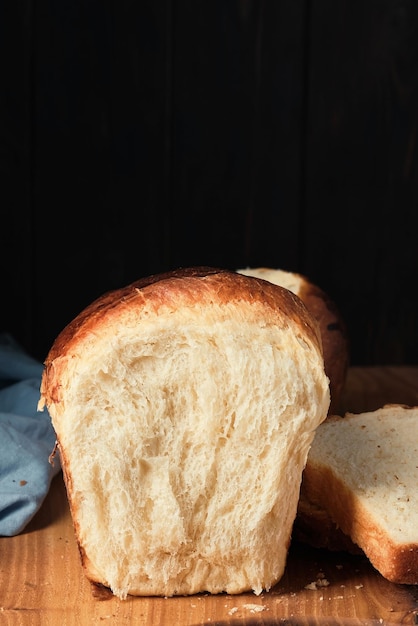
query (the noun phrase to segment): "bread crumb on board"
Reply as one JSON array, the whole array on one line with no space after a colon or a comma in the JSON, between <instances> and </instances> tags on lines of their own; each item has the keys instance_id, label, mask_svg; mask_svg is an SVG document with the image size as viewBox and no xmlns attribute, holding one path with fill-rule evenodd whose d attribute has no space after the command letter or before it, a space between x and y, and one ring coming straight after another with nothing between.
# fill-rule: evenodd
<instances>
[{"instance_id":1,"label":"bread crumb on board","mask_svg":"<svg viewBox=\"0 0 418 626\"><path fill-rule=\"evenodd\" d=\"M242 604L242 608L248 610L252 613L256 613L261 612L267 609L266 605L261 605L253 603ZM239 607L236 606L231 608L228 612L229 615L232 615L238 612L239 608Z\"/></svg>"},{"instance_id":2,"label":"bread crumb on board","mask_svg":"<svg viewBox=\"0 0 418 626\"><path fill-rule=\"evenodd\" d=\"M317 589L329 586L329 581L327 580L322 572L317 573L317 579L314 581L306 585L304 588L308 590L317 590Z\"/></svg>"}]
</instances>

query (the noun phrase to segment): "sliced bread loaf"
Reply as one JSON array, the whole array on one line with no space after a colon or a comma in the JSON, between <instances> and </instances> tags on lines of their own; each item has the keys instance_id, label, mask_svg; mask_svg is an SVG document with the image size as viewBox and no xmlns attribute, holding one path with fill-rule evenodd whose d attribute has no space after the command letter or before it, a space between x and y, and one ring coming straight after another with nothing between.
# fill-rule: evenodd
<instances>
[{"instance_id":1,"label":"sliced bread loaf","mask_svg":"<svg viewBox=\"0 0 418 626\"><path fill-rule=\"evenodd\" d=\"M347 414L343 417L331 416L317 429L308 457L308 461L303 474L301 497L305 524L310 522L306 517L308 502L312 507L312 521L316 525L321 509L365 553L374 567L386 578L394 583L418 584L418 407L408 407L401 405L387 405L375 411L359 414Z\"/></svg>"},{"instance_id":2,"label":"sliced bread loaf","mask_svg":"<svg viewBox=\"0 0 418 626\"><path fill-rule=\"evenodd\" d=\"M47 357L39 407L47 406L55 429L74 525L86 574L91 581L110 587L115 595L183 595L206 591L236 593L251 589L258 594L274 585L283 574L296 511L302 473L315 429L326 417L329 404L328 378L325 373L318 325L299 298L284 288L236 273L210 268L190 268L143 279L123 289L105 295L88 307L58 336Z\"/></svg>"}]
</instances>

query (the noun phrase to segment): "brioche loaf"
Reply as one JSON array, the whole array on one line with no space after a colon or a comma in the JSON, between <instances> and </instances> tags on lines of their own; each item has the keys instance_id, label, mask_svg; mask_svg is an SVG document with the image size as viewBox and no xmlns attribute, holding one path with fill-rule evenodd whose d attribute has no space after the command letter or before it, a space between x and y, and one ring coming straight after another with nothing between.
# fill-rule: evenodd
<instances>
[{"instance_id":1,"label":"brioche loaf","mask_svg":"<svg viewBox=\"0 0 418 626\"><path fill-rule=\"evenodd\" d=\"M319 324L322 339L325 370L330 382L331 400L329 410L330 415L334 413L339 414L341 398L349 363L349 343L347 327L341 313L336 304L323 289L314 284L304 275L279 269L260 267L256 268L239 269L238 272L246 275L260 278L281 286L287 288L300 297Z\"/></svg>"},{"instance_id":2,"label":"brioche loaf","mask_svg":"<svg viewBox=\"0 0 418 626\"><path fill-rule=\"evenodd\" d=\"M304 503L309 502L318 509L312 514L314 524L318 519L318 511L322 510L335 525L365 553L374 567L389 581L402 584L418 584L418 407L408 407L400 405L386 405L376 411L358 414L347 413L345 417L331 416L317 428L303 476L301 491Z\"/></svg>"},{"instance_id":3,"label":"brioche loaf","mask_svg":"<svg viewBox=\"0 0 418 626\"><path fill-rule=\"evenodd\" d=\"M46 359L39 408L48 407L55 430L75 531L86 576L93 582L108 586L120 599L130 595L186 595L204 591L236 593L252 589L257 595L275 584L283 575L298 499L302 472L316 427L326 418L329 402L329 384L325 375L318 326L301 301L287 290L234 272L208 268L189 268L150 277L97 299L58 335Z\"/></svg>"}]
</instances>

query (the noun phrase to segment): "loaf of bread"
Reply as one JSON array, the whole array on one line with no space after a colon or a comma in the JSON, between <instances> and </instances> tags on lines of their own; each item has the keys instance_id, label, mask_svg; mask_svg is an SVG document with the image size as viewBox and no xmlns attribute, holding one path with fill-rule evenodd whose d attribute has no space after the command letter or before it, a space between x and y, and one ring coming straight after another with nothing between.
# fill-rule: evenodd
<instances>
[{"instance_id":1,"label":"loaf of bread","mask_svg":"<svg viewBox=\"0 0 418 626\"><path fill-rule=\"evenodd\" d=\"M312 520L315 525L319 519L318 511L322 511L355 544L365 553L374 567L389 581L401 584L418 584L418 407L408 407L400 405L386 405L376 411L359 414L347 413L344 417L332 416L319 426L316 432L303 476L301 491L304 503L309 502L318 509L312 512Z\"/></svg>"},{"instance_id":2,"label":"loaf of bread","mask_svg":"<svg viewBox=\"0 0 418 626\"><path fill-rule=\"evenodd\" d=\"M350 358L350 351L347 327L342 315L336 304L323 289L316 285L304 275L279 269L261 267L257 268L238 269L239 273L263 279L286 288L290 290L302 299L308 309L318 322L321 333L325 365L325 369L330 381L331 399L329 413L340 414L341 400Z\"/></svg>"},{"instance_id":3,"label":"loaf of bread","mask_svg":"<svg viewBox=\"0 0 418 626\"><path fill-rule=\"evenodd\" d=\"M329 382L324 370L319 327L300 299L286 289L235 272L208 268L189 268L147 278L103 296L82 312L56 339L46 359L39 408L48 407L55 430L75 531L88 580L107 586L121 599L129 595L185 595L202 592L235 594L252 589L257 595L273 586L283 575L296 512L302 474L315 429L326 417L329 405Z\"/></svg>"}]
</instances>

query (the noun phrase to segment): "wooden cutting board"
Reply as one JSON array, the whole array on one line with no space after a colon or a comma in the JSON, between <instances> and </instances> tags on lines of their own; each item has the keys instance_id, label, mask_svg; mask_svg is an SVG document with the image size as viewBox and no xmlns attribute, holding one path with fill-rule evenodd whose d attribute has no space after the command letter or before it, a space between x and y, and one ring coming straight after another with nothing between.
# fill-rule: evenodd
<instances>
[{"instance_id":1,"label":"wooden cutting board","mask_svg":"<svg viewBox=\"0 0 418 626\"><path fill-rule=\"evenodd\" d=\"M259 596L249 593L236 596L225 595L211 596L206 594L175 598L131 598L121 601L105 590L99 590L90 585L82 571L62 478L59 474L54 480L49 493L41 509L23 533L16 537L0 539L0 625L63 626L101 624L189 626L207 625L230 626L256 626L291 625L322 626L338 624L345 625L418 624L418 586L393 585L375 571L365 557L317 550L295 543L291 546L285 573L279 584L270 591ZM374 409L392 401L418 406L418 367L350 368L342 408L355 412Z\"/></svg>"}]
</instances>

